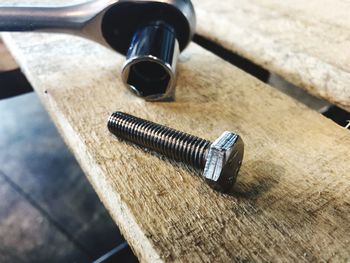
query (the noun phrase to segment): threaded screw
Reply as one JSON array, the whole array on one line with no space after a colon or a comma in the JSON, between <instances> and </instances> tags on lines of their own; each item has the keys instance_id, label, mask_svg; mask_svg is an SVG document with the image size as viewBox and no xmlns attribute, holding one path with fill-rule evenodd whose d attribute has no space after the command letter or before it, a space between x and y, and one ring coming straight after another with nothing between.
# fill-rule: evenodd
<instances>
[{"instance_id":1,"label":"threaded screw","mask_svg":"<svg viewBox=\"0 0 350 263\"><path fill-rule=\"evenodd\" d=\"M231 188L235 181L242 162L244 145L240 137L236 134L229 132L224 132L214 143L183 132L121 112L115 112L110 117L108 121L108 128L110 132L119 138L132 142L140 146L145 147L175 160L183 162L195 168L204 170L203 176L212 187L221 191L226 191Z\"/></svg>"}]
</instances>

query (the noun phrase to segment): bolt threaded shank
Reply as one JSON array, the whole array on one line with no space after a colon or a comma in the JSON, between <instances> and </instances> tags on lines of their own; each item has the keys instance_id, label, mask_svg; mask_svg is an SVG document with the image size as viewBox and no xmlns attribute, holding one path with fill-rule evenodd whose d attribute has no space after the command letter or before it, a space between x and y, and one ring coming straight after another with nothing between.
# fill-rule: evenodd
<instances>
[{"instance_id":1,"label":"bolt threaded shank","mask_svg":"<svg viewBox=\"0 0 350 263\"><path fill-rule=\"evenodd\" d=\"M108 120L108 127L109 131L119 138L127 140L139 145L140 146L148 148L175 160L181 161L199 169L204 169L206 161L207 152L211 144L210 142L183 132L139 118L120 112L114 112Z\"/></svg>"}]
</instances>

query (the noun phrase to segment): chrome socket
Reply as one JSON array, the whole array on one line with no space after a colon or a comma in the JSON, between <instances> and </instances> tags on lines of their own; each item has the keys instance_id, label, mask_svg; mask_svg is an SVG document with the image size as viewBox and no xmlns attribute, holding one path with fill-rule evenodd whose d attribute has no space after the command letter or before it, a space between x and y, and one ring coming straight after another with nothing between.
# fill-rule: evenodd
<instances>
[{"instance_id":1,"label":"chrome socket","mask_svg":"<svg viewBox=\"0 0 350 263\"><path fill-rule=\"evenodd\" d=\"M135 33L131 42L122 71L122 78L125 85L136 95L150 101L168 100L174 97L176 81L176 68L179 54L180 54L179 44L175 32L172 27L161 21L155 21L139 28Z\"/></svg>"}]
</instances>

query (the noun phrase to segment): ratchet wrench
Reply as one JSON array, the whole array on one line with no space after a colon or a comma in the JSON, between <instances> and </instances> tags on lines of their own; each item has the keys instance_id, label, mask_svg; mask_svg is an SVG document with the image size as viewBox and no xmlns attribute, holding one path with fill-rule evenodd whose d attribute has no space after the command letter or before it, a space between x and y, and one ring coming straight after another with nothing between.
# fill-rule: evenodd
<instances>
[{"instance_id":1,"label":"ratchet wrench","mask_svg":"<svg viewBox=\"0 0 350 263\"><path fill-rule=\"evenodd\" d=\"M13 32L24 31L64 33L71 34L89 39L114 50L126 56L126 60L122 70L122 79L125 85L136 95L150 101L167 99L173 95L176 82L176 67L179 54L190 42L195 32L196 18L193 6L190 0L96 0L80 4L60 7L40 7L0 6L0 31L6 31Z\"/></svg>"}]
</instances>

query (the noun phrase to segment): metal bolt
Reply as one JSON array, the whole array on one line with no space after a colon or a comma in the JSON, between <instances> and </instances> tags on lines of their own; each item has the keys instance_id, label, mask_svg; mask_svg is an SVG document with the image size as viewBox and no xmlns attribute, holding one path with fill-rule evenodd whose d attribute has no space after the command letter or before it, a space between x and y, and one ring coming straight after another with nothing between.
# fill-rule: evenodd
<instances>
[{"instance_id":1,"label":"metal bolt","mask_svg":"<svg viewBox=\"0 0 350 263\"><path fill-rule=\"evenodd\" d=\"M231 132L225 132L216 140L212 143L208 141L174 129L142 119L136 117L122 112L115 112L110 117L108 121L108 127L109 131L119 138L132 142L140 146L145 147L162 154L172 159L181 161L203 171L203 176L211 187L217 190L225 192L231 189L236 180L242 162L244 150L244 144L240 136Z\"/></svg>"}]
</instances>

